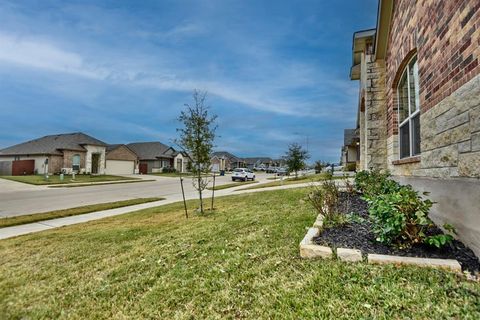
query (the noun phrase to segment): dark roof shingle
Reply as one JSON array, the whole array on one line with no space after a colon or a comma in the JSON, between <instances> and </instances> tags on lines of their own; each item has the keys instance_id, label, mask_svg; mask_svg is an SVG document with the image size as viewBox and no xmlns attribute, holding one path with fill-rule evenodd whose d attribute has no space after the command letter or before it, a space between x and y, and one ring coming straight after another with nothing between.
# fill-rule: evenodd
<instances>
[{"instance_id":1,"label":"dark roof shingle","mask_svg":"<svg viewBox=\"0 0 480 320\"><path fill-rule=\"evenodd\" d=\"M169 158L173 158L175 150L172 148L159 142L139 142L135 143L130 143L126 146L138 155L139 160L155 160L160 157Z\"/></svg>"},{"instance_id":2,"label":"dark roof shingle","mask_svg":"<svg viewBox=\"0 0 480 320\"><path fill-rule=\"evenodd\" d=\"M80 132L75 133L61 134L44 136L44 137L22 143L0 150L0 155L10 155L43 154L56 154L61 155L60 150L87 151L82 145L88 145L107 146L104 142Z\"/></svg>"}]
</instances>

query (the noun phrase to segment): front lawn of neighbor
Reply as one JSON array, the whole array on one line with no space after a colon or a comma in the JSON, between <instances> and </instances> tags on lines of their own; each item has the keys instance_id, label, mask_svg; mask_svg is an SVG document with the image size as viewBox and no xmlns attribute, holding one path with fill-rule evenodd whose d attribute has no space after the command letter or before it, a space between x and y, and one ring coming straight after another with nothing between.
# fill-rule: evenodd
<instances>
[{"instance_id":1,"label":"front lawn of neighbor","mask_svg":"<svg viewBox=\"0 0 480 320\"><path fill-rule=\"evenodd\" d=\"M284 185L297 184L313 182L317 182L326 180L330 177L323 173L319 174L310 175L302 176L297 177L299 178L291 177L284 177L282 182L281 178L274 181L254 186L252 186L242 189L238 189L241 190L258 189L262 188L273 187ZM333 179L344 179L344 177L338 176L334 176Z\"/></svg>"},{"instance_id":2,"label":"front lawn of neighbor","mask_svg":"<svg viewBox=\"0 0 480 320\"><path fill-rule=\"evenodd\" d=\"M0 176L0 178L6 179L14 181L36 185L49 185L60 184L83 183L108 182L115 181L138 180L140 179L121 176L107 175L91 175L77 174L74 181L71 175L64 175L64 181L60 180L60 175L50 175L47 181L43 175L10 176Z\"/></svg>"},{"instance_id":3,"label":"front lawn of neighbor","mask_svg":"<svg viewBox=\"0 0 480 320\"><path fill-rule=\"evenodd\" d=\"M68 209L32 214L4 218L0 218L0 228L30 223L51 219L77 215L98 211L111 209L134 205L144 203L162 200L165 198L151 197L153 198L139 198L127 200L82 206Z\"/></svg>"},{"instance_id":4,"label":"front lawn of neighbor","mask_svg":"<svg viewBox=\"0 0 480 320\"><path fill-rule=\"evenodd\" d=\"M258 183L258 181L245 181L243 182L236 182L215 186L215 190L220 190L235 187L243 185L253 184L254 183ZM208 190L212 190L214 188L210 187L207 187Z\"/></svg>"},{"instance_id":5,"label":"front lawn of neighbor","mask_svg":"<svg viewBox=\"0 0 480 320\"><path fill-rule=\"evenodd\" d=\"M190 219L184 217L183 202L123 215L0 241L0 313L4 318L105 319L226 319L240 318L255 319L356 319L361 318L480 319L480 284L466 281L461 276L443 271L423 268L344 263L331 260L304 260L299 258L299 243L315 219L316 214L306 200L307 188L227 196L216 199L216 210L203 216L192 214L198 203L189 200Z\"/></svg>"}]
</instances>

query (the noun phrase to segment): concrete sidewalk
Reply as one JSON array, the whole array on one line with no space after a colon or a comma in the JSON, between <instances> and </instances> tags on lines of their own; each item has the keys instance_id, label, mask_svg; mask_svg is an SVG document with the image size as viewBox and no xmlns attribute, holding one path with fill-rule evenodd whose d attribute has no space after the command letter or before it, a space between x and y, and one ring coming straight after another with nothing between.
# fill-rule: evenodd
<instances>
[{"instance_id":1,"label":"concrete sidewalk","mask_svg":"<svg viewBox=\"0 0 480 320\"><path fill-rule=\"evenodd\" d=\"M100 219L137 211L144 209L160 206L182 201L182 195L178 194L163 200L135 205L113 209L106 210L67 217L48 220L4 228L0 228L0 239L5 239L13 237L61 227ZM247 187L243 185L236 187L215 191L215 197L221 197L230 195L268 191L275 190L279 190L296 188L322 184L322 182L307 182L309 183L292 184L281 186L263 188L247 190L238 190ZM187 194L186 200L196 199L196 194ZM212 193L210 190L205 193L205 198L211 197ZM343 184L339 181L340 186Z\"/></svg>"}]
</instances>

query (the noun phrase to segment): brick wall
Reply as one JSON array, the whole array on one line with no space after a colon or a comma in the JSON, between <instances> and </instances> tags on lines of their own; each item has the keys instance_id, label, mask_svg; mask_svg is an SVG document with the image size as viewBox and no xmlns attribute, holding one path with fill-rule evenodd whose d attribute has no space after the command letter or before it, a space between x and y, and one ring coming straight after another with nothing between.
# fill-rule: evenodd
<instances>
[{"instance_id":1,"label":"brick wall","mask_svg":"<svg viewBox=\"0 0 480 320\"><path fill-rule=\"evenodd\" d=\"M479 59L480 49L480 0L450 0L446 1L434 0L395 0L390 31L386 61L387 75L386 79L388 108L387 116L388 122L388 136L397 134L398 128L395 101L396 91L394 87L401 71L409 55L413 50L417 50L420 84L420 96L421 112L425 113L470 80L480 73Z\"/></svg>"},{"instance_id":2,"label":"brick wall","mask_svg":"<svg viewBox=\"0 0 480 320\"><path fill-rule=\"evenodd\" d=\"M72 164L73 156L77 154L80 155L80 168L85 168L86 162L85 163L86 152L76 151L64 150L63 153L63 163L62 167L65 168L72 168Z\"/></svg>"},{"instance_id":3,"label":"brick wall","mask_svg":"<svg viewBox=\"0 0 480 320\"><path fill-rule=\"evenodd\" d=\"M137 160L137 156L125 146L119 146L119 147L113 150L112 150L106 154L106 159L109 160L126 160L135 161Z\"/></svg>"}]
</instances>

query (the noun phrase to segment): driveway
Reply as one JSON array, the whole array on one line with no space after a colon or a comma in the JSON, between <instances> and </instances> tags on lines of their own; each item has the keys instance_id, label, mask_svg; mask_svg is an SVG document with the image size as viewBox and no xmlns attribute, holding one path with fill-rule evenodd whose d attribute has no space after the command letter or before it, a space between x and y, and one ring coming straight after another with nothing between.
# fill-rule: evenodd
<instances>
[{"instance_id":1,"label":"driveway","mask_svg":"<svg viewBox=\"0 0 480 320\"><path fill-rule=\"evenodd\" d=\"M44 186L34 186L6 180L0 178L0 217L16 216L35 213L64 209L86 205L147 197L163 197L169 200L174 200L178 201L182 199L180 183L178 178L164 177L152 175L139 176L145 179L156 181L141 182L137 183L115 184L70 188L48 188ZM191 178L184 178L184 186L187 197L192 197L196 191L193 187ZM225 176L216 178L216 185L231 183L231 178L229 174ZM263 173L257 173L257 181L266 182L267 175ZM210 195L210 191L206 191L208 198Z\"/></svg>"}]
</instances>

